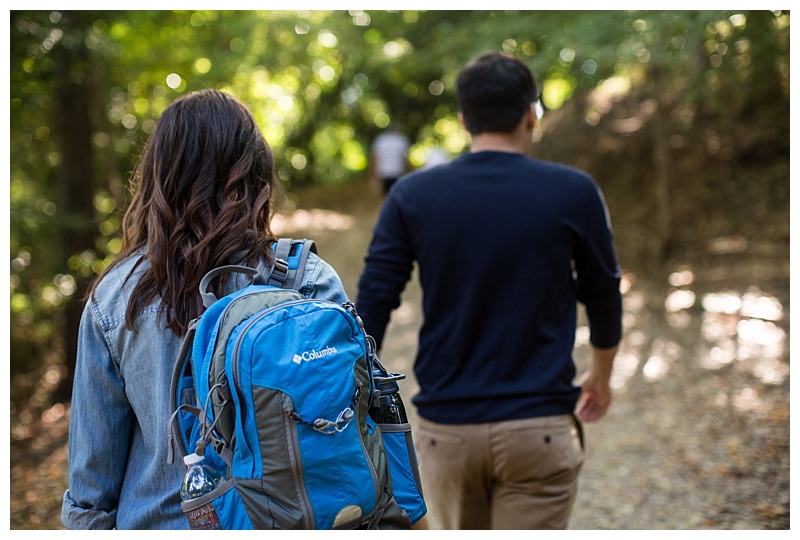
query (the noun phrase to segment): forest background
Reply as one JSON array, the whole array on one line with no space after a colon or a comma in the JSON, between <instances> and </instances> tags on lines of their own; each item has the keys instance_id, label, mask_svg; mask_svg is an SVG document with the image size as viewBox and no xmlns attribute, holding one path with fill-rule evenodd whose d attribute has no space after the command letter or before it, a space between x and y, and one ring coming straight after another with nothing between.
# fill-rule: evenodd
<instances>
[{"instance_id":1,"label":"forest background","mask_svg":"<svg viewBox=\"0 0 800 540\"><path fill-rule=\"evenodd\" d=\"M465 62L484 50L503 50L521 58L537 76L546 113L535 133L534 155L590 171L604 191L613 220L628 309L647 308L657 326L676 332L697 323L706 348L698 357L718 375L750 363L758 381L746 388L759 395L785 391L769 418L781 427L776 440L785 473L786 496L762 511L767 528L788 526L790 22L789 11L185 11L10 11L10 17L9 369L13 528L48 528L54 516L42 517L38 495L26 487L44 474L32 463L64 450L78 325L87 284L118 253L122 214L129 199L129 174L160 112L176 97L201 88L216 88L232 93L251 107L276 156L276 171L288 196L277 219L287 231L307 231L316 217L321 243L342 224L330 216L349 217L367 239L380 199L368 182L370 142L391 123L400 125L413 142L409 160L418 168L433 147L444 148L453 157L469 149L469 139L456 120L455 77ZM653 359L675 360L667 342L633 330L630 346L639 348L633 371L646 378L664 367ZM351 297L362 262L364 242L351 246L346 258L334 259ZM709 338L709 314L720 315L733 330L723 339ZM753 413L740 390L724 402L743 415ZM706 515L699 523L718 522Z\"/></svg>"}]
</instances>

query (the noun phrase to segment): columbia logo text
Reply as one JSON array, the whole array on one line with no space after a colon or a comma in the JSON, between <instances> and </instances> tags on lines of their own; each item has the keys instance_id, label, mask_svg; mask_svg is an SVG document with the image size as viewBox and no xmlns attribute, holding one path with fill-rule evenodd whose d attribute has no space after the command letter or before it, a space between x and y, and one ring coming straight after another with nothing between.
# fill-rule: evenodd
<instances>
[{"instance_id":1,"label":"columbia logo text","mask_svg":"<svg viewBox=\"0 0 800 540\"><path fill-rule=\"evenodd\" d=\"M304 361L308 362L308 361L325 357L326 356L337 353L336 348L329 346L321 350L316 350L306 351L301 354L295 354L292 360L294 363L299 364Z\"/></svg>"}]
</instances>

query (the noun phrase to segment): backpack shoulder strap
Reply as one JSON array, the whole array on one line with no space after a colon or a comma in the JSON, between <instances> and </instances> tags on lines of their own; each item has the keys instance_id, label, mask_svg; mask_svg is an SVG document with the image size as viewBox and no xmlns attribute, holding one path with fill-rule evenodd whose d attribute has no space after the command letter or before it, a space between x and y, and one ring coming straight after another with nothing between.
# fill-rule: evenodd
<instances>
[{"instance_id":1,"label":"backpack shoulder strap","mask_svg":"<svg viewBox=\"0 0 800 540\"><path fill-rule=\"evenodd\" d=\"M298 290L301 286L304 269L310 252L317 253L316 243L312 240L303 239L279 238L275 247L275 263L268 277L267 284L281 288Z\"/></svg>"}]
</instances>

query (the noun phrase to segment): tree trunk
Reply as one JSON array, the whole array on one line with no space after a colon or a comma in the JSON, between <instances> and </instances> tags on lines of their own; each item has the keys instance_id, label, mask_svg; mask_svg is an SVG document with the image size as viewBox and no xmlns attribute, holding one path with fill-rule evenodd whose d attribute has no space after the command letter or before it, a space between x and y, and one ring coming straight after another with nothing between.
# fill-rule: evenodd
<instances>
[{"instance_id":1,"label":"tree trunk","mask_svg":"<svg viewBox=\"0 0 800 540\"><path fill-rule=\"evenodd\" d=\"M658 91L661 86L663 78L663 72L660 66L655 66L650 69L649 75L652 88L651 93L652 99L655 104L652 116L650 120L650 132L652 140L656 211L656 222L658 237L657 256L660 261L665 261L670 255L673 245L673 230L670 179L671 181L670 145L668 139L668 131L669 119L667 115L667 108L664 103L662 94Z\"/></svg>"},{"instance_id":2,"label":"tree trunk","mask_svg":"<svg viewBox=\"0 0 800 540\"><path fill-rule=\"evenodd\" d=\"M758 10L748 12L744 35L750 39L751 70L752 68L751 80L755 82L743 88L748 93L749 103L754 110L754 115L766 104L777 102L788 101L788 97L783 90L781 78L776 65L779 58L784 54L788 63L788 43L782 47L779 41L774 23L775 17L770 11Z\"/></svg>"},{"instance_id":3,"label":"tree trunk","mask_svg":"<svg viewBox=\"0 0 800 540\"><path fill-rule=\"evenodd\" d=\"M93 165L92 132L90 114L93 98L88 52L84 44L84 38L91 22L85 19L81 13L64 13L63 26L66 38L53 59L57 62L55 93L56 115L61 148L62 161L59 170L59 206L61 218L60 231L62 269L64 273L73 273L77 282L77 290L65 306L62 330L66 375L52 397L56 403L70 400L77 352L77 334L88 280L71 272L67 264L69 258L84 251L93 249L96 232L92 226L94 215L93 199L95 182Z\"/></svg>"},{"instance_id":4,"label":"tree trunk","mask_svg":"<svg viewBox=\"0 0 800 540\"><path fill-rule=\"evenodd\" d=\"M653 154L658 236L659 240L658 255L662 261L668 258L671 252L673 241L672 215L670 189L671 166L669 156L669 149L668 136L665 126L663 106L659 103L656 108L651 121L653 142Z\"/></svg>"}]
</instances>

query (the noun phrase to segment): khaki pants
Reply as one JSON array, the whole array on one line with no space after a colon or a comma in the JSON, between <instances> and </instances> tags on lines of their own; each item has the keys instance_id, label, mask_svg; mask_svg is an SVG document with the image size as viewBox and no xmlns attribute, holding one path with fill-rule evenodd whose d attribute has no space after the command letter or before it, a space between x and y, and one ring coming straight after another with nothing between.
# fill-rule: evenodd
<instances>
[{"instance_id":1,"label":"khaki pants","mask_svg":"<svg viewBox=\"0 0 800 540\"><path fill-rule=\"evenodd\" d=\"M565 415L480 424L442 425L420 418L414 435L420 460L420 471L431 529L566 529L577 492L577 479L584 460L584 452L577 422L572 415Z\"/></svg>"}]
</instances>

